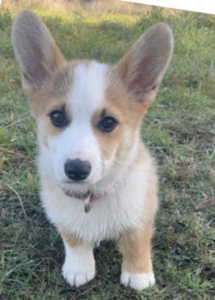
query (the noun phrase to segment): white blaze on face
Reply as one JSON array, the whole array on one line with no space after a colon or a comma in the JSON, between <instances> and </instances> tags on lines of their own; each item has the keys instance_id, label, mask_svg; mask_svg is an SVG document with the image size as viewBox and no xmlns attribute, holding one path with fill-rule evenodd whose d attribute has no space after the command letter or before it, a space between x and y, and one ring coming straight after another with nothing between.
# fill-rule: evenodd
<instances>
[{"instance_id":1,"label":"white blaze on face","mask_svg":"<svg viewBox=\"0 0 215 300\"><path fill-rule=\"evenodd\" d=\"M63 182L68 180L64 172L64 164L69 159L80 159L89 161L91 165L91 171L90 175L85 182L94 183L100 179L101 179L103 167L100 154L99 143L94 133L92 126L92 116L95 111L103 107L104 103L105 81L108 68L107 66L93 61L93 62L88 65L83 63L76 66L74 70L73 82L66 108L71 116L72 120L68 127L58 136L50 139L49 144L52 154L52 160L55 176L58 182Z\"/></svg>"}]
</instances>

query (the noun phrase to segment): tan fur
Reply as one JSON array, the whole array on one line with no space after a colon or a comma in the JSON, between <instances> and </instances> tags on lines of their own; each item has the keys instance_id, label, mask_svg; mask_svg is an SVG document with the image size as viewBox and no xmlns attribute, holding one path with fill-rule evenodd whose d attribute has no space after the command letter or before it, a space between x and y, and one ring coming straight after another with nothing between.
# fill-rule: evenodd
<instances>
[{"instance_id":1,"label":"tan fur","mask_svg":"<svg viewBox=\"0 0 215 300\"><path fill-rule=\"evenodd\" d=\"M67 232L67 230L58 226L57 225L57 229L63 240L70 245L70 247L74 248L80 246L81 244L81 240L73 235L71 235L71 234Z\"/></svg>"},{"instance_id":2,"label":"tan fur","mask_svg":"<svg viewBox=\"0 0 215 300\"><path fill-rule=\"evenodd\" d=\"M122 82L114 72L111 68L107 76L107 86L105 92L105 106L100 110L95 113L92 120L94 131L98 139L101 146L102 159L105 161L112 155L116 155L117 160L123 159L125 154L128 153L129 148L133 145L135 136L135 132L141 123L143 110L141 105L141 111L139 108L140 104L131 100L125 91L124 86ZM101 113L104 108L107 116L112 116L117 120L118 124L113 132L105 134L98 130L97 125L101 117Z\"/></svg>"},{"instance_id":3,"label":"tan fur","mask_svg":"<svg viewBox=\"0 0 215 300\"><path fill-rule=\"evenodd\" d=\"M123 255L123 259L122 270L134 274L148 273L152 272L151 251L151 240L153 229L152 222L143 223L142 228L138 229L133 229L126 231L119 241L119 249Z\"/></svg>"},{"instance_id":4,"label":"tan fur","mask_svg":"<svg viewBox=\"0 0 215 300\"><path fill-rule=\"evenodd\" d=\"M73 75L74 69L79 63L87 65L91 62L88 61L76 61L72 62L67 62L62 69L55 73L50 76L49 80L37 91L33 91L29 90L25 91L29 101L33 115L37 120L40 120L40 124L41 132L42 136L41 137L46 146L48 147L47 139L51 137L59 135L64 129L54 127L51 123L48 117L51 111L60 109L64 106L67 118L70 124L72 121L72 113L70 107L67 103L69 100L69 95L73 81Z\"/></svg>"},{"instance_id":5,"label":"tan fur","mask_svg":"<svg viewBox=\"0 0 215 300\"><path fill-rule=\"evenodd\" d=\"M57 72L52 74L48 79L45 84L41 86L39 90L33 91L35 90L24 90L27 96L30 104L33 115L38 120L42 115L50 113L52 109L59 107L63 105L66 105L66 101L68 101L68 94L72 84L73 80L73 72L76 62L72 63L66 63L62 69Z\"/></svg>"},{"instance_id":6,"label":"tan fur","mask_svg":"<svg viewBox=\"0 0 215 300\"><path fill-rule=\"evenodd\" d=\"M68 93L69 87L68 85L68 90L61 94L62 95L58 95L52 94L54 93L49 90L49 85L48 85L44 88L42 93L27 93L33 114L37 119L38 120L40 120L40 126L41 138L46 146L47 148L48 146L48 139L54 136L56 136L60 134L63 130L64 129L54 127L51 122L49 117L48 117L50 113L54 110L61 110L63 106L65 109L68 121L71 122L71 111L70 113L68 109L66 109L66 103L68 99Z\"/></svg>"}]
</instances>

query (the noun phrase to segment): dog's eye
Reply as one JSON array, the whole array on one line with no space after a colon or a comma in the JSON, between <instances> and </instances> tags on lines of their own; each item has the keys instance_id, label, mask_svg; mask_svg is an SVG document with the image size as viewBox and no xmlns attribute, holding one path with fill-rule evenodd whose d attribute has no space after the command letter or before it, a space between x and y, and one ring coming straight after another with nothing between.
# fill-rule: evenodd
<instances>
[{"instance_id":1,"label":"dog's eye","mask_svg":"<svg viewBox=\"0 0 215 300\"><path fill-rule=\"evenodd\" d=\"M101 131L105 132L109 132L113 131L115 127L116 127L118 123L113 117L107 117L109 116L105 117L99 122L98 126Z\"/></svg>"},{"instance_id":2,"label":"dog's eye","mask_svg":"<svg viewBox=\"0 0 215 300\"><path fill-rule=\"evenodd\" d=\"M49 115L50 119L52 123L55 127L62 127L66 126L68 122L64 112L59 110L56 110L52 111Z\"/></svg>"}]
</instances>

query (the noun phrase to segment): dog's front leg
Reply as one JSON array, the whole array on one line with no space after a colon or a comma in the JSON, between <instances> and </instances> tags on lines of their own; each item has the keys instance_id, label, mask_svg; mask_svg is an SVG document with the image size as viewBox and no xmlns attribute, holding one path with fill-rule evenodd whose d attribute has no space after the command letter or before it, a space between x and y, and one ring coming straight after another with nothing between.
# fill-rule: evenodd
<instances>
[{"instance_id":1,"label":"dog's front leg","mask_svg":"<svg viewBox=\"0 0 215 300\"><path fill-rule=\"evenodd\" d=\"M65 259L62 270L63 276L68 283L72 286L76 286L77 287L83 285L92 280L95 276L95 262L93 252L93 246L89 243L81 240L67 233L63 230L58 228L58 230L63 240L65 249Z\"/></svg>"},{"instance_id":2,"label":"dog's front leg","mask_svg":"<svg viewBox=\"0 0 215 300\"><path fill-rule=\"evenodd\" d=\"M151 257L151 240L153 229L151 222L148 222L144 224L143 223L142 228L134 229L125 232L119 240L119 248L122 254L123 258L121 277L121 283L126 286L129 286L134 289L138 290L142 290L150 286L154 285L155 279L152 266Z\"/></svg>"}]
</instances>

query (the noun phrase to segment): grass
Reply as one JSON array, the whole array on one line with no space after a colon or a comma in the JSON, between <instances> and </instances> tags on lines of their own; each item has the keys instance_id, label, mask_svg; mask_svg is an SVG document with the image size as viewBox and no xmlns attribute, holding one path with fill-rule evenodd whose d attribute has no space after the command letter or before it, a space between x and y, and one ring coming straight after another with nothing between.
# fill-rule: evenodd
<instances>
[{"instance_id":1,"label":"grass","mask_svg":"<svg viewBox=\"0 0 215 300\"><path fill-rule=\"evenodd\" d=\"M196 205L209 199L213 205L215 198L215 104L214 100L215 90L215 67L214 63L215 27L215 16L189 12L165 13L158 8L142 15L125 11L95 13L82 9L78 12L59 10L50 7L46 10L37 3L5 6L1 9L0 18L0 208L0 299L11 300L29 300L34 299L43 300L69 300L76 299L109 300L123 299L128 300L168 300L214 299L215 291L215 206L211 206L196 211ZM37 150L34 120L30 116L27 102L21 89L19 71L14 59L10 37L13 16L23 7L32 7L48 25L67 59L82 58L94 58L114 64L125 52L136 38L140 36L145 29L159 21L166 21L173 28L175 39L174 57L156 100L144 120L142 127L142 136L157 160L160 178L160 209L156 219L156 229L153 241L153 256L157 285L140 293L120 287L119 281L121 258L114 244L106 241L95 251L97 266L97 277L90 284L78 289L72 288L66 284L61 275L61 267L64 257L62 243L53 226L49 224L41 208L38 195L38 181L34 160Z\"/></svg>"},{"instance_id":2,"label":"grass","mask_svg":"<svg viewBox=\"0 0 215 300\"><path fill-rule=\"evenodd\" d=\"M30 6L38 7L45 9L51 9L63 11L70 11L78 13L81 11L93 12L93 14L104 12L117 12L131 14L141 14L151 9L150 5L141 5L133 3L119 1L117 0L58 0L53 2L52 0L22 0L20 5L20 1L16 0L2 0L4 8L10 6L23 7L23 4L29 7ZM175 12L175 9L169 9L170 12Z\"/></svg>"}]
</instances>

